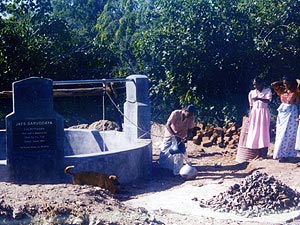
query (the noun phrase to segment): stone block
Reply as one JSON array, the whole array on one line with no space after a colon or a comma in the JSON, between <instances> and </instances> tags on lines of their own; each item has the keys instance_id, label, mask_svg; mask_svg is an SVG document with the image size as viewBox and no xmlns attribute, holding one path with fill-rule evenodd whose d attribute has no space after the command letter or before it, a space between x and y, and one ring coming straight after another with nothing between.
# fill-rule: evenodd
<instances>
[{"instance_id":1,"label":"stone block","mask_svg":"<svg viewBox=\"0 0 300 225\"><path fill-rule=\"evenodd\" d=\"M7 164L11 180L16 182L33 183L37 183L58 180L62 174L63 154L63 150L64 130L62 117L53 110L53 97L52 80L41 78L34 77L19 81L13 83L13 112L6 117L7 141L6 145L7 153Z\"/></svg>"}]
</instances>

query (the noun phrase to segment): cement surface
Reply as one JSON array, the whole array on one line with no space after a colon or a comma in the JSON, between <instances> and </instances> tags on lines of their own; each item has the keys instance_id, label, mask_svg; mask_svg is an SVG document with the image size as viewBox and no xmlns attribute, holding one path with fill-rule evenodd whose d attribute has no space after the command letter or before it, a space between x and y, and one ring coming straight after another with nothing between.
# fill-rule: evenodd
<instances>
[{"instance_id":1,"label":"cement surface","mask_svg":"<svg viewBox=\"0 0 300 225\"><path fill-rule=\"evenodd\" d=\"M231 220L240 221L250 221L264 223L268 224L273 223L273 224L284 223L292 220L300 216L300 210L286 213L277 214L273 214L266 216L248 218L244 216L237 215L233 213L223 213L217 212L207 208L200 208L198 200L207 200L211 198L228 189L228 187L234 184L234 182L226 181L221 185L216 183L208 184L204 185L200 187L190 185L186 185L172 189L151 194L145 196L141 196L137 199L133 199L126 201L126 205L127 204L134 207L143 207L149 211L155 214L155 211L168 210L179 214L200 216L209 217L217 219Z\"/></svg>"}]
</instances>

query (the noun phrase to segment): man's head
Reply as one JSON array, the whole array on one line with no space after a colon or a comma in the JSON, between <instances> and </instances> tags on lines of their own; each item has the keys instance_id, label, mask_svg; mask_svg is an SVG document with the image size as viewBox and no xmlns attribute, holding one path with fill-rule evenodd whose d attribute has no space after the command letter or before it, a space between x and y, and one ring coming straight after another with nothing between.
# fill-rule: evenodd
<instances>
[{"instance_id":1,"label":"man's head","mask_svg":"<svg viewBox=\"0 0 300 225\"><path fill-rule=\"evenodd\" d=\"M190 116L194 115L196 110L195 106L191 104L192 105L189 105L185 108L186 116Z\"/></svg>"}]
</instances>

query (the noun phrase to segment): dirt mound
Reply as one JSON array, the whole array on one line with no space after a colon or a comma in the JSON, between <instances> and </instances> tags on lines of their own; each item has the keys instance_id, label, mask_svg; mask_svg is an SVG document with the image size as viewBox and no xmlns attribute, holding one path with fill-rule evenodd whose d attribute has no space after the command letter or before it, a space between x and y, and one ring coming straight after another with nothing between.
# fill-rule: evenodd
<instances>
[{"instance_id":1,"label":"dirt mound","mask_svg":"<svg viewBox=\"0 0 300 225\"><path fill-rule=\"evenodd\" d=\"M111 130L117 130L118 128L117 123L113 122L114 121L104 120L100 120L90 124L83 124L75 125L67 128L72 129L94 129L102 131Z\"/></svg>"},{"instance_id":2,"label":"dirt mound","mask_svg":"<svg viewBox=\"0 0 300 225\"><path fill-rule=\"evenodd\" d=\"M33 224L116 224L157 224L151 221L147 212L141 209L139 210L128 207L116 199L108 192L98 187L88 186L83 186L68 184L44 185L21 185L2 183L0 185L1 200L0 205L0 224L20 224L29 222Z\"/></svg>"}]
</instances>

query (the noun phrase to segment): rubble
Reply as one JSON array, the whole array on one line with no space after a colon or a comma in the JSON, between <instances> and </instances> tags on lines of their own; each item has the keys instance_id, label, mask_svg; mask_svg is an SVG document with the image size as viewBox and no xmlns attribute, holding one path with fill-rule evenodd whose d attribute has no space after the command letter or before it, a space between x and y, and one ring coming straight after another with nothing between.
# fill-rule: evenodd
<instances>
[{"instance_id":1,"label":"rubble","mask_svg":"<svg viewBox=\"0 0 300 225\"><path fill-rule=\"evenodd\" d=\"M256 217L271 214L293 211L300 208L300 193L291 189L291 188L277 180L272 176L268 176L267 174L256 171L251 175L247 176L241 183L237 183L229 187L227 191L221 193L206 201L200 201L200 207L207 207L220 212L229 212L239 214L248 217Z\"/></svg>"},{"instance_id":2,"label":"rubble","mask_svg":"<svg viewBox=\"0 0 300 225\"><path fill-rule=\"evenodd\" d=\"M195 128L194 127L193 134L191 139L195 145L202 145L202 147L210 147L214 145L216 145L221 148L224 148L235 149L238 147L239 139L241 132L241 127L235 123L230 123L225 127L206 126L202 123L198 123Z\"/></svg>"}]
</instances>

